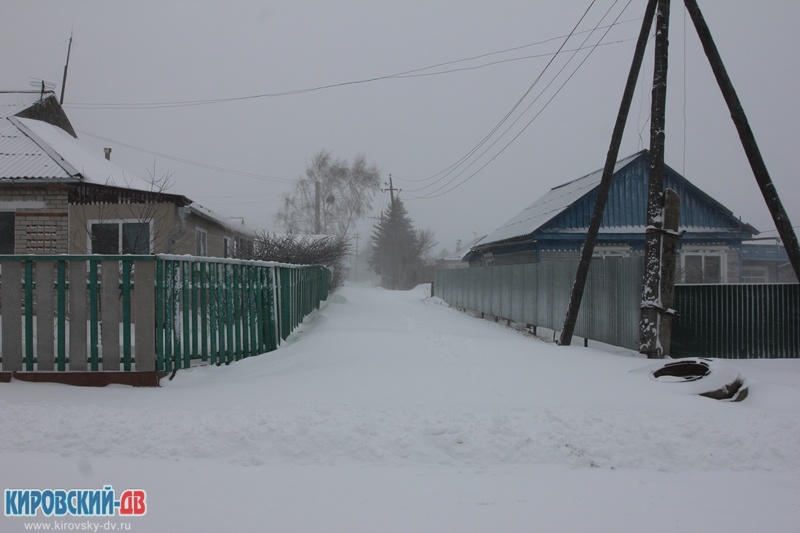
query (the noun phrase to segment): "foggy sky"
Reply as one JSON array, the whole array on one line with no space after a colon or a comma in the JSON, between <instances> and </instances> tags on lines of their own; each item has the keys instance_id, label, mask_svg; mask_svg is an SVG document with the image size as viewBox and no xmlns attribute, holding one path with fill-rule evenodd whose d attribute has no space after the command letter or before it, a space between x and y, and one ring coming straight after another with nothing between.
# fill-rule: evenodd
<instances>
[{"instance_id":1,"label":"foggy sky","mask_svg":"<svg viewBox=\"0 0 800 533\"><path fill-rule=\"evenodd\" d=\"M578 69L589 50L580 51L559 75L572 52L561 54L544 70L591 1L465 0L220 2L3 1L1 90L26 90L34 78L55 82L59 95L70 31L75 32L64 106L82 141L98 151L110 145L114 163L139 176L172 174L172 192L185 195L222 214L243 217L251 228L272 230L281 195L304 170L306 161L322 148L349 160L362 153L381 169L384 182L390 174L416 226L434 230L441 249L492 231L550 189L603 166L646 0L632 0L611 31ZM769 170L794 226L800 225L799 186L796 177L800 114L796 101L800 3L788 0L699 0L700 5L747 114ZM681 1L672 5L665 162L767 236L777 235L724 104ZM648 148L652 39L619 157ZM451 174L431 187L433 176L455 164L487 136L541 75L540 79L511 118L520 120L493 146L460 175ZM597 0L577 30L591 30L610 10L601 27L615 20L627 2ZM447 74L391 78L355 84L349 82L383 77L476 56L485 57L415 72L420 75L461 68ZM213 104L145 108L127 105L252 97ZM346 85L292 95L262 96L338 84ZM388 192L375 197L374 215L387 205ZM588 33L572 36L564 50L576 49ZM543 41L549 42L500 54L483 55ZM596 45L604 28L589 37L586 45ZM362 240L370 234L370 221L359 228ZM488 63L525 56L541 56L493 64ZM474 173L506 146L505 150L481 171ZM508 123L488 140L494 142ZM172 157L157 156L130 146Z\"/></svg>"}]
</instances>

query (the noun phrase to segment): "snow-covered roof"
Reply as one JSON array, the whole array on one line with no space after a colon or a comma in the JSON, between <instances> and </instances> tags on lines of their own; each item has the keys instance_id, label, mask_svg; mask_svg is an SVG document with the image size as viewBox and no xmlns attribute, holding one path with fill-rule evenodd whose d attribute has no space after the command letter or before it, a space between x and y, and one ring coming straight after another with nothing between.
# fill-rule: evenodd
<instances>
[{"instance_id":1,"label":"snow-covered roof","mask_svg":"<svg viewBox=\"0 0 800 533\"><path fill-rule=\"evenodd\" d=\"M530 234L538 229L571 206L575 202L590 192L599 185L602 177L603 168L592 173L554 188L478 243L481 245L500 242ZM640 156L639 152L617 162L614 168L614 174Z\"/></svg>"},{"instance_id":2,"label":"snow-covered roof","mask_svg":"<svg viewBox=\"0 0 800 533\"><path fill-rule=\"evenodd\" d=\"M50 151L45 143L37 143L33 136L25 133L21 126L20 118L4 117L0 119L0 181L13 180L66 180L73 181L77 180L74 170L65 165L63 161Z\"/></svg>"},{"instance_id":3,"label":"snow-covered roof","mask_svg":"<svg viewBox=\"0 0 800 533\"><path fill-rule=\"evenodd\" d=\"M246 226L241 219L230 218L220 214L210 209L195 202L192 202L189 207L194 214L213 221L235 233L252 235L256 234L254 230Z\"/></svg>"},{"instance_id":4,"label":"snow-covered roof","mask_svg":"<svg viewBox=\"0 0 800 533\"><path fill-rule=\"evenodd\" d=\"M105 158L103 154L90 149L63 129L43 121L15 116L41 100L40 92L0 92L0 181L80 183L103 185L148 192L159 192L159 184L130 173ZM237 233L254 233L251 229L192 201L190 210L197 215L213 221Z\"/></svg>"},{"instance_id":5,"label":"snow-covered roof","mask_svg":"<svg viewBox=\"0 0 800 533\"><path fill-rule=\"evenodd\" d=\"M21 130L44 149L50 148L50 155L60 166L65 164L74 172L73 177L82 178L82 182L108 185L146 191L154 191L152 183L124 170L101 155L89 149L78 140L62 129L42 121L22 118L9 118L9 120L19 125Z\"/></svg>"}]
</instances>

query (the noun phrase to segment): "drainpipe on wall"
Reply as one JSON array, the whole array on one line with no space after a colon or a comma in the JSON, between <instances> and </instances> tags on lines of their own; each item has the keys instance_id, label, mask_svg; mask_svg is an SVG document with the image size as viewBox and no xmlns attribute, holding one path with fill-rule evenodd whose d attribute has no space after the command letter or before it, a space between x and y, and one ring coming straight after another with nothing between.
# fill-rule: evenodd
<instances>
[{"instance_id":1,"label":"drainpipe on wall","mask_svg":"<svg viewBox=\"0 0 800 533\"><path fill-rule=\"evenodd\" d=\"M178 207L179 225L179 230L169 238L167 253L170 254L174 254L177 241L183 237L186 231L187 220L191 208L187 207Z\"/></svg>"}]
</instances>

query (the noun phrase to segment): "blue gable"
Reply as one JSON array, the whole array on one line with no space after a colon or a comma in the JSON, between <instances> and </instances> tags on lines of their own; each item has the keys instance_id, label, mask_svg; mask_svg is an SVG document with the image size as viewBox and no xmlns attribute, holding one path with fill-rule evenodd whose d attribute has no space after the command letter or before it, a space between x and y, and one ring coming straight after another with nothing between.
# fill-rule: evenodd
<instances>
[{"instance_id":1,"label":"blue gable","mask_svg":"<svg viewBox=\"0 0 800 533\"><path fill-rule=\"evenodd\" d=\"M466 257L470 260L484 253L500 254L539 253L543 250L574 252L579 251L584 242L595 203L602 174L602 169L552 189L474 246ZM644 244L649 175L649 152L644 150L617 162L598 239L599 245L623 245L641 253ZM759 231L735 217L731 211L666 165L664 171L664 186L675 190L681 198L679 229L684 232L680 245L726 245L738 248L743 240L749 239Z\"/></svg>"},{"instance_id":2,"label":"blue gable","mask_svg":"<svg viewBox=\"0 0 800 533\"><path fill-rule=\"evenodd\" d=\"M614 174L600 232L609 231L620 234L644 234L649 175L649 154L644 150L633 160ZM757 231L748 225L742 223L726 208L670 168L665 166L664 180L665 187L675 190L681 198L679 228L689 234L716 234L720 237L732 238L738 240L751 237ZM545 233L579 233L583 235L587 231L598 193L596 185L592 190L570 205L567 209L532 233L532 237Z\"/></svg>"}]
</instances>

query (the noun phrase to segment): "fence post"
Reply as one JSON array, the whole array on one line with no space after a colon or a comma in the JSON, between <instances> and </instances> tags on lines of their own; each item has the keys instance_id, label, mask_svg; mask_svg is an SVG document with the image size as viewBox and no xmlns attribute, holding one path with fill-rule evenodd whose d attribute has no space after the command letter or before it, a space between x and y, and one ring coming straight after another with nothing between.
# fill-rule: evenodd
<instances>
[{"instance_id":1,"label":"fence post","mask_svg":"<svg viewBox=\"0 0 800 533\"><path fill-rule=\"evenodd\" d=\"M100 290L101 294L101 310L103 353L103 370L120 371L120 343L119 326L120 322L119 279L119 262L115 260L107 260L101 262L102 285Z\"/></svg>"},{"instance_id":2,"label":"fence post","mask_svg":"<svg viewBox=\"0 0 800 533\"><path fill-rule=\"evenodd\" d=\"M155 337L155 324L153 313L155 306L155 265L153 261L137 261L135 274L136 282L135 333L135 362L137 371L156 371Z\"/></svg>"},{"instance_id":3,"label":"fence post","mask_svg":"<svg viewBox=\"0 0 800 533\"><path fill-rule=\"evenodd\" d=\"M20 317L22 304L20 287L21 279L21 266L18 260L4 261L2 265L2 284L0 288L0 302L2 302L2 349L3 362L2 370L7 371L17 371L22 370L22 330Z\"/></svg>"},{"instance_id":4,"label":"fence post","mask_svg":"<svg viewBox=\"0 0 800 533\"><path fill-rule=\"evenodd\" d=\"M35 274L37 287L36 292L37 307L36 311L37 317L37 348L38 370L52 371L54 367L54 341L53 328L54 306L54 262L48 261L38 261Z\"/></svg>"},{"instance_id":5,"label":"fence post","mask_svg":"<svg viewBox=\"0 0 800 533\"><path fill-rule=\"evenodd\" d=\"M70 334L69 349L69 370L87 371L87 311L86 306L87 290L87 279L86 260L70 260L69 265L69 330Z\"/></svg>"}]
</instances>

